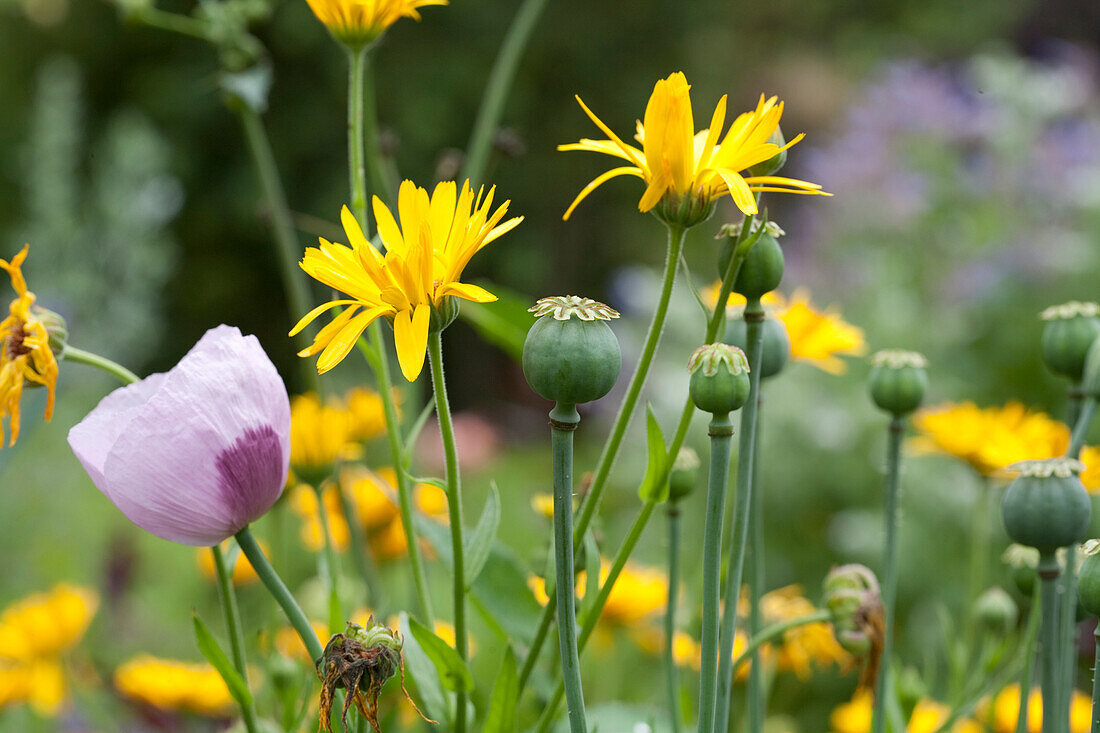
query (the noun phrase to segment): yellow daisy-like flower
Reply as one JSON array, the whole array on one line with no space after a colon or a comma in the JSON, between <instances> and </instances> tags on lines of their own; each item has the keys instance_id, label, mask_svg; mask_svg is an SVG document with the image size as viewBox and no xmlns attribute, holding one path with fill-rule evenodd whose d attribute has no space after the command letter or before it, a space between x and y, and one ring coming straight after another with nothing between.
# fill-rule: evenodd
<instances>
[{"instance_id":1,"label":"yellow daisy-like flower","mask_svg":"<svg viewBox=\"0 0 1100 733\"><path fill-rule=\"evenodd\" d=\"M1000 475L1007 466L1022 460L1051 458L1063 455L1069 446L1070 432L1066 425L1039 411L1034 411L1017 402L1011 402L1002 407L980 408L972 402L950 403L920 411L914 416L914 424L921 433L912 443L920 451L945 453L965 461L984 476ZM1100 447L1084 447L1080 458L1087 468L1080 477L1087 490L1094 491L1100 489Z\"/></svg>"},{"instance_id":2,"label":"yellow daisy-like flower","mask_svg":"<svg viewBox=\"0 0 1100 733\"><path fill-rule=\"evenodd\" d=\"M778 669L792 671L802 680L810 678L813 663L820 666L831 664L847 667L851 662L851 656L837 643L830 623L820 622L792 628L784 634L784 643L778 648ZM760 603L761 611L767 625L812 614L817 610L811 602L803 596L801 585L790 585L762 595Z\"/></svg>"},{"instance_id":3,"label":"yellow daisy-like flower","mask_svg":"<svg viewBox=\"0 0 1100 733\"><path fill-rule=\"evenodd\" d=\"M351 421L351 432L354 439L361 441L367 441L386 432L386 420L382 397L379 393L373 390L361 387L357 387L349 391L345 398L346 405ZM400 394L394 389L395 401Z\"/></svg>"},{"instance_id":4,"label":"yellow daisy-like flower","mask_svg":"<svg viewBox=\"0 0 1100 733\"><path fill-rule=\"evenodd\" d=\"M29 291L21 267L29 252L28 244L8 262L0 259L0 268L8 273L17 296L11 303L8 316L0 324L0 444L3 440L3 418L8 417L11 436L9 445L14 445L20 432L20 401L24 384L28 382L47 387L47 402L43 419L49 421L52 416L58 372L57 361L50 347L47 327L32 307L35 301L35 294Z\"/></svg>"},{"instance_id":5,"label":"yellow daisy-like flower","mask_svg":"<svg viewBox=\"0 0 1100 733\"><path fill-rule=\"evenodd\" d=\"M226 685L217 671L211 665L190 663L158 658L144 654L132 658L117 669L114 674L114 685L121 694L131 699L166 711L184 711L206 716L219 717L231 713L234 702Z\"/></svg>"},{"instance_id":6,"label":"yellow daisy-like flower","mask_svg":"<svg viewBox=\"0 0 1100 733\"><path fill-rule=\"evenodd\" d=\"M631 625L665 608L668 592L666 574L660 570L628 562L623 569L609 595L601 616L601 620L620 625ZM528 584L540 604L545 606L548 602L544 579L535 576L528 579ZM582 571L577 574L577 593L579 598L584 598L587 582L586 572ZM599 582L602 586L610 575L611 563L602 559Z\"/></svg>"},{"instance_id":7,"label":"yellow daisy-like flower","mask_svg":"<svg viewBox=\"0 0 1100 733\"><path fill-rule=\"evenodd\" d=\"M853 696L851 700L834 708L830 716L830 723L834 733L869 733L871 729L873 700L873 693L865 688L860 688ZM922 699L915 705L906 727L906 733L934 733L947 719L951 712L950 708L942 703L928 699ZM981 733L984 729L980 724L970 718L961 718L954 723L950 729L952 733Z\"/></svg>"},{"instance_id":8,"label":"yellow daisy-like flower","mask_svg":"<svg viewBox=\"0 0 1100 733\"><path fill-rule=\"evenodd\" d=\"M231 573L231 582L235 585L242 586L257 582L258 576L250 562L243 552L238 552ZM211 581L217 581L217 572L211 548L196 548L196 561L202 574ZM257 538L257 542L265 556L270 557L270 549L265 541ZM230 540L224 540L220 546L223 554L230 550L232 544Z\"/></svg>"},{"instance_id":9,"label":"yellow daisy-like flower","mask_svg":"<svg viewBox=\"0 0 1100 733\"><path fill-rule=\"evenodd\" d=\"M709 128L695 132L689 92L690 88L683 73L677 72L657 82L647 104L643 120L637 123L636 139L643 148L627 144L594 114L577 95L577 100L584 111L608 139L582 139L578 142L557 146L560 151L578 150L602 153L623 159L630 164L604 172L583 188L562 217L566 220L580 202L603 183L618 176L629 175L641 178L647 185L639 204L639 211L648 212L663 201L671 210L678 210L686 202L697 203L696 211L706 209L714 201L728 193L741 211L750 216L758 212L753 193L767 191L826 195L818 184L777 176L745 176L742 172L774 157L803 139L801 133L781 147L769 140L778 127L784 105L776 97L766 98L762 95L754 111L740 114L723 137L727 98L723 95L715 108Z\"/></svg>"},{"instance_id":10,"label":"yellow daisy-like flower","mask_svg":"<svg viewBox=\"0 0 1100 733\"><path fill-rule=\"evenodd\" d=\"M327 477L337 462L356 457L360 449L354 439L352 417L342 405L331 403L323 403L314 392L296 396L291 401L290 463L297 475L304 480L317 481Z\"/></svg>"},{"instance_id":11,"label":"yellow daisy-like flower","mask_svg":"<svg viewBox=\"0 0 1100 733\"><path fill-rule=\"evenodd\" d=\"M449 0L307 0L315 15L338 41L356 49L362 48L374 41L390 26L402 18L421 19L417 8L434 5L447 5Z\"/></svg>"},{"instance_id":12,"label":"yellow daisy-like flower","mask_svg":"<svg viewBox=\"0 0 1100 733\"><path fill-rule=\"evenodd\" d=\"M1013 733L1016 729L1016 725L1020 707L1020 684L1012 684L1002 690L993 698L991 722L994 733ZM1072 693L1070 708L1070 733L1089 733L1091 722L1091 698L1075 689ZM1043 712L1041 693L1037 687L1030 691L1028 698L1027 727L1028 733L1041 733ZM990 701L985 701L982 706L988 711Z\"/></svg>"},{"instance_id":13,"label":"yellow daisy-like flower","mask_svg":"<svg viewBox=\"0 0 1100 733\"><path fill-rule=\"evenodd\" d=\"M329 371L345 357L364 330L381 315L393 321L395 344L402 373L409 382L416 380L422 370L432 318L450 296L486 304L497 297L478 286L458 282L467 263L479 250L520 224L522 216L501 222L508 210L509 200L492 210L495 188L473 192L467 180L459 191L455 181L438 183L431 195L408 179L401 184L398 197L399 226L391 212L377 196L372 200L380 238L387 248L383 256L364 235L362 229L345 205L340 216L351 247L320 240L320 248L308 248L300 266L311 276L351 298L327 302L306 314L290 333L292 337L322 313L340 306L348 306L317 334L312 345L298 354L302 357L320 353L317 365L319 374Z\"/></svg>"}]
</instances>

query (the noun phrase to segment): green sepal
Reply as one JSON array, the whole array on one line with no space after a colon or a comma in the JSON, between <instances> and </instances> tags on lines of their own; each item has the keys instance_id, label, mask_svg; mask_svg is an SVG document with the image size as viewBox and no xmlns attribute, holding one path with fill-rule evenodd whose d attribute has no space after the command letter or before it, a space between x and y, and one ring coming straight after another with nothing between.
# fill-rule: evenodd
<instances>
[{"instance_id":1,"label":"green sepal","mask_svg":"<svg viewBox=\"0 0 1100 733\"><path fill-rule=\"evenodd\" d=\"M667 451L662 431L650 403L646 404L646 416L647 470L638 491L640 499L644 502L662 503L668 500L669 494L668 482L665 478L665 463Z\"/></svg>"}]
</instances>

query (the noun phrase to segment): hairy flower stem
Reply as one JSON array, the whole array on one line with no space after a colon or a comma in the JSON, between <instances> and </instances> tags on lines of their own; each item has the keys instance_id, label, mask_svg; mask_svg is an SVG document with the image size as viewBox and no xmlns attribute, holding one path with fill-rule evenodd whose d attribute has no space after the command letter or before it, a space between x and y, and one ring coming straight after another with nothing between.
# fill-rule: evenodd
<instances>
[{"instance_id":1,"label":"hairy flower stem","mask_svg":"<svg viewBox=\"0 0 1100 733\"><path fill-rule=\"evenodd\" d=\"M329 591L328 608L328 624L330 633L337 633L342 628L344 621L340 606L338 588L339 568L337 556L333 544L330 522L321 487L317 486L314 491L318 507L318 514L324 539L324 552L321 563L323 576ZM349 525L354 519L348 515L346 518ZM338 492L340 487L335 487Z\"/></svg>"},{"instance_id":2,"label":"hairy flower stem","mask_svg":"<svg viewBox=\"0 0 1100 733\"><path fill-rule=\"evenodd\" d=\"M710 460L704 530L703 549L701 665L698 721L698 731L706 733L715 729L716 700L718 681L718 666L722 533L729 468L733 428L729 413L713 415L709 425L710 447ZM720 728L726 729L727 725L723 723Z\"/></svg>"},{"instance_id":3,"label":"hairy flower stem","mask_svg":"<svg viewBox=\"0 0 1100 733\"><path fill-rule=\"evenodd\" d=\"M748 568L748 581L750 598L749 637L753 637L763 629L763 618L761 600L765 585L763 496L759 480L762 394L757 397L757 423L753 446L752 495L750 505L750 554ZM766 681L760 653L758 649L752 656L746 695L747 701L748 729L750 733L762 733L766 706Z\"/></svg>"},{"instance_id":4,"label":"hairy flower stem","mask_svg":"<svg viewBox=\"0 0 1100 733\"><path fill-rule=\"evenodd\" d=\"M1040 666L1043 709L1047 711L1058 711L1058 706L1060 681L1057 591L1057 582L1060 571L1060 565L1054 553L1045 553L1040 556L1038 572L1042 587L1040 642ZM1043 715L1042 726L1042 733L1060 733L1065 727L1057 714Z\"/></svg>"},{"instance_id":5,"label":"hairy flower stem","mask_svg":"<svg viewBox=\"0 0 1100 733\"><path fill-rule=\"evenodd\" d=\"M872 716L872 733L882 733L885 729L885 702L890 693L888 675L892 664L893 628L896 617L895 606L899 552L898 535L900 527L899 498L899 486L901 443L905 428L905 418L893 417L888 426L887 477L884 513L885 519L885 537L884 566L881 590L885 613L885 624L882 655L878 671Z\"/></svg>"},{"instance_id":6,"label":"hairy flower stem","mask_svg":"<svg viewBox=\"0 0 1100 733\"><path fill-rule=\"evenodd\" d=\"M358 345L374 372L383 406L388 441L397 479L398 501L417 598L420 616L430 629L434 623L434 615L413 514L412 486L405 468L405 452L394 398L388 358L381 323L377 320L368 328L369 340L360 339ZM368 49L349 52L348 132L349 184L353 213L367 237L370 231L367 212L365 146L371 148L373 160L378 157L377 124L374 118L373 86L369 95L365 89L367 74L366 68ZM377 166L371 165L372 173Z\"/></svg>"},{"instance_id":7,"label":"hairy flower stem","mask_svg":"<svg viewBox=\"0 0 1100 733\"><path fill-rule=\"evenodd\" d=\"M66 345L61 354L61 359L95 367L110 374L125 384L132 384L141 380L138 376L123 366L111 360L88 351L76 348L70 345Z\"/></svg>"},{"instance_id":8,"label":"hairy flower stem","mask_svg":"<svg viewBox=\"0 0 1100 733\"><path fill-rule=\"evenodd\" d=\"M283 285L291 311L296 314L304 314L311 309L311 301L306 280L302 278L298 263L302 250L295 231L283 187L275 162L270 142L259 114L244 101L239 100L231 106L240 119L250 154L253 158L270 219ZM314 391L320 392L319 376L309 363L303 360L302 366L305 383ZM309 346L311 328L306 328L296 338L301 348Z\"/></svg>"},{"instance_id":9,"label":"hairy flower stem","mask_svg":"<svg viewBox=\"0 0 1100 733\"><path fill-rule=\"evenodd\" d=\"M682 721L679 679L674 647L676 627L676 609L679 592L681 529L681 512L678 501L670 501L667 506L668 526L668 591L664 623L665 639L664 647L669 718L672 733L681 733Z\"/></svg>"},{"instance_id":10,"label":"hairy flower stem","mask_svg":"<svg viewBox=\"0 0 1100 733\"><path fill-rule=\"evenodd\" d=\"M323 649L312 627L295 599L259 547L248 526L236 533L237 542L269 592L280 606L289 621L299 635L311 658L315 663L323 654Z\"/></svg>"},{"instance_id":11,"label":"hairy flower stem","mask_svg":"<svg viewBox=\"0 0 1100 733\"><path fill-rule=\"evenodd\" d=\"M737 493L732 525L732 535L724 596L725 602L719 633L717 704L710 727L699 726L700 733L708 733L727 730L733 679L732 659L739 595L742 581L747 543L749 517L753 491L753 455L757 429L756 420L760 386L760 377L763 348L763 322L766 314L758 298L747 303L744 313L747 329L747 359L749 364L750 392L741 414L737 472Z\"/></svg>"},{"instance_id":12,"label":"hairy flower stem","mask_svg":"<svg viewBox=\"0 0 1100 733\"><path fill-rule=\"evenodd\" d=\"M466 158L463 168L463 177L468 178L475 191L484 176L491 152L493 138L499 123L518 66L534 28L546 5L548 0L524 0L509 28L492 67L487 85L482 98L467 147Z\"/></svg>"},{"instance_id":13,"label":"hairy flower stem","mask_svg":"<svg viewBox=\"0 0 1100 733\"><path fill-rule=\"evenodd\" d=\"M572 590L575 581L572 525L573 503L573 434L581 420L574 404L557 403L550 414L553 456L554 520L554 536L559 646L563 681L571 733L585 733L587 729L577 645L575 594Z\"/></svg>"},{"instance_id":14,"label":"hairy flower stem","mask_svg":"<svg viewBox=\"0 0 1100 733\"><path fill-rule=\"evenodd\" d=\"M216 544L210 548L213 557L217 576L219 592L223 607L234 667L248 687L247 661L245 653L241 620L236 595L231 583L224 556L220 546ZM248 705L240 705L245 730L249 733L257 733L254 704L250 701Z\"/></svg>"},{"instance_id":15,"label":"hairy flower stem","mask_svg":"<svg viewBox=\"0 0 1100 733\"><path fill-rule=\"evenodd\" d=\"M656 502L649 501L645 503L632 525L613 561L607 577L600 589L595 600L585 613L578 642L578 652L582 652L595 629L605 605L617 580L625 566L650 518L657 506ZM545 707L536 727L537 733L548 733L564 696L564 683L560 681L550 702Z\"/></svg>"},{"instance_id":16,"label":"hairy flower stem","mask_svg":"<svg viewBox=\"0 0 1100 733\"><path fill-rule=\"evenodd\" d=\"M531 645L519 674L519 689L522 694L533 671L553 620L555 598L553 589L549 594L550 599L544 610ZM667 480L674 461L685 439L695 408L690 398L686 398L676 432L665 459L662 483ZM711 343L716 339L719 329L724 325L725 317L724 300L720 297L707 326L704 343ZM736 252L723 279L722 291L727 301L747 252ZM575 542L579 542L582 537L575 529L574 536ZM747 220L751 225L752 217Z\"/></svg>"},{"instance_id":17,"label":"hairy flower stem","mask_svg":"<svg viewBox=\"0 0 1100 733\"><path fill-rule=\"evenodd\" d=\"M443 369L441 332L437 331L429 336L428 348L436 410L445 457L448 506L453 559L453 591L455 646L460 658L464 661L468 659L468 640L466 626L466 582L464 564L464 537L460 479L456 445ZM467 692L463 689L456 691L455 733L464 733L466 726L466 708Z\"/></svg>"}]
</instances>

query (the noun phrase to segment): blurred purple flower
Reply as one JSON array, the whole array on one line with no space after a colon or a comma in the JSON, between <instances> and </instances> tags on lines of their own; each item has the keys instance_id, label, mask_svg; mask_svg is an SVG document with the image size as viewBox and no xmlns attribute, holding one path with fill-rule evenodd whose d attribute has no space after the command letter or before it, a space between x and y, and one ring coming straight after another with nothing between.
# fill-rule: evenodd
<instances>
[{"instance_id":1,"label":"blurred purple flower","mask_svg":"<svg viewBox=\"0 0 1100 733\"><path fill-rule=\"evenodd\" d=\"M164 539L194 546L210 546L218 544L267 512L284 489L288 470L290 415L286 388L255 336L242 336L237 328L222 325L208 331L174 368L114 391L68 433L69 444L95 484L133 523Z\"/></svg>"}]
</instances>

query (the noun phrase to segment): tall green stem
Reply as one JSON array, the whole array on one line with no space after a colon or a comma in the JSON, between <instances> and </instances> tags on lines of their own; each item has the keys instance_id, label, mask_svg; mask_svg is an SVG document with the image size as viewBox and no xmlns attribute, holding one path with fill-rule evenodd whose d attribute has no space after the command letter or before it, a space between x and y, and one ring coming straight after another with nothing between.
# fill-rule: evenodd
<instances>
[{"instance_id":1,"label":"tall green stem","mask_svg":"<svg viewBox=\"0 0 1100 733\"><path fill-rule=\"evenodd\" d=\"M888 674L892 664L893 628L896 617L895 603L897 584L897 571L899 554L898 535L900 527L899 498L899 486L901 443L905 427L905 418L893 417L888 426L887 473L885 505L885 544L882 598L885 609L885 624L882 655L878 672L872 717L872 733L882 733L885 729L885 702L888 696Z\"/></svg>"},{"instance_id":2,"label":"tall green stem","mask_svg":"<svg viewBox=\"0 0 1100 733\"><path fill-rule=\"evenodd\" d=\"M1060 570L1060 566L1054 553L1045 553L1040 556L1038 571L1042 589L1040 640L1040 662L1043 711L1058 711L1060 677L1058 639L1057 581ZM1042 733L1058 733L1064 728L1057 713L1044 714L1042 722Z\"/></svg>"},{"instance_id":3,"label":"tall green stem","mask_svg":"<svg viewBox=\"0 0 1100 733\"><path fill-rule=\"evenodd\" d=\"M243 641L243 633L237 599L220 545L215 545L210 548L213 556L217 576L220 598L222 602L234 666L247 686L248 685L247 662ZM247 733L256 733L257 729L256 725L254 704L250 701L248 705L241 705L242 718Z\"/></svg>"},{"instance_id":4,"label":"tall green stem","mask_svg":"<svg viewBox=\"0 0 1100 733\"><path fill-rule=\"evenodd\" d=\"M756 424L763 346L763 322L766 315L758 297L747 302L744 313L747 329L747 359L749 364L750 392L741 415L737 472L737 494L733 518L732 536L724 597L725 603L719 634L720 643L718 655L719 673L715 716L711 727L700 727L700 733L708 733L727 730L733 681L732 658L739 596L742 580L748 532L748 525L753 489L753 448L756 438Z\"/></svg>"},{"instance_id":5,"label":"tall green stem","mask_svg":"<svg viewBox=\"0 0 1100 733\"><path fill-rule=\"evenodd\" d=\"M1036 583L1032 592L1032 600L1027 630L1022 645L1022 653L1025 657L1019 683L1020 699L1015 729L1015 733L1028 733L1028 709L1035 657L1035 642L1037 638L1038 622L1041 616L1041 589L1040 584Z\"/></svg>"},{"instance_id":6,"label":"tall green stem","mask_svg":"<svg viewBox=\"0 0 1100 733\"><path fill-rule=\"evenodd\" d=\"M377 574L377 570L369 554L369 547L355 506L345 490L341 482L336 482L335 487L338 494L342 514L346 518L349 532L350 552L354 566L367 588L370 605L374 608L382 608L382 587Z\"/></svg>"},{"instance_id":7,"label":"tall green stem","mask_svg":"<svg viewBox=\"0 0 1100 733\"><path fill-rule=\"evenodd\" d=\"M259 547L247 526L236 534L237 542L259 577L273 597L283 610L285 615L300 637L314 663L323 656L323 649L311 625L294 598Z\"/></svg>"},{"instance_id":8,"label":"tall green stem","mask_svg":"<svg viewBox=\"0 0 1100 733\"><path fill-rule=\"evenodd\" d=\"M343 625L343 620L340 605L338 589L339 568L338 561L334 548L330 522L324 500L322 488L319 486L314 489L318 508L318 516L324 540L323 571L329 594L328 603L328 625L331 633L337 633ZM346 521L353 522L353 518L349 516Z\"/></svg>"},{"instance_id":9,"label":"tall green stem","mask_svg":"<svg viewBox=\"0 0 1100 733\"><path fill-rule=\"evenodd\" d=\"M1098 405L1098 401L1096 397L1090 395L1085 397L1073 431L1070 445L1066 456L1073 458L1078 458L1083 447L1090 426L1096 415Z\"/></svg>"},{"instance_id":10,"label":"tall green stem","mask_svg":"<svg viewBox=\"0 0 1100 733\"><path fill-rule=\"evenodd\" d=\"M491 149L493 137L502 115L504 106L520 60L534 28L547 3L547 0L524 0L511 25L496 57L473 127L464 165L463 177L469 179L473 188L482 182Z\"/></svg>"},{"instance_id":11,"label":"tall green stem","mask_svg":"<svg viewBox=\"0 0 1100 733\"><path fill-rule=\"evenodd\" d=\"M765 585L763 493L759 481L762 394L757 400L757 425L753 444L752 471L753 490L750 505L750 529L751 533L748 578L750 597L749 638L757 635L763 627L763 616L761 608L761 599ZM765 718L767 682L761 656L758 650L752 655L747 690L748 729L750 733L762 733Z\"/></svg>"},{"instance_id":12,"label":"tall green stem","mask_svg":"<svg viewBox=\"0 0 1100 733\"><path fill-rule=\"evenodd\" d=\"M468 641L466 627L466 583L464 565L464 537L460 479L457 452L443 369L441 331L430 335L428 347L436 410L445 457L447 494L453 559L453 596L456 652L464 662L468 657ZM459 690L456 694L455 733L464 733L466 726L466 690Z\"/></svg>"},{"instance_id":13,"label":"tall green stem","mask_svg":"<svg viewBox=\"0 0 1100 733\"><path fill-rule=\"evenodd\" d=\"M585 613L578 642L578 651L582 652L596 627L603 609L625 565L637 544L649 520L657 506L656 502L646 502L637 516L613 561L607 577L600 589L595 600ZM564 682L559 682L553 697L545 707L536 727L537 733L548 733L564 696Z\"/></svg>"},{"instance_id":14,"label":"tall green stem","mask_svg":"<svg viewBox=\"0 0 1100 733\"><path fill-rule=\"evenodd\" d=\"M573 503L573 434L581 419L573 404L558 403L550 413L553 454L554 534L559 646L563 681L567 702L569 722L572 733L586 733L586 720L579 664L576 627L575 594L572 590L575 581L572 525Z\"/></svg>"},{"instance_id":15,"label":"tall green stem","mask_svg":"<svg viewBox=\"0 0 1100 733\"><path fill-rule=\"evenodd\" d=\"M302 250L295 231L284 191L267 134L262 121L256 111L245 102L238 100L232 107L239 117L245 136L248 148L254 161L271 222L284 290L295 319L309 311L311 300L308 292L307 283L298 266ZM308 361L303 360L301 364L306 382L315 392L319 390L319 377ZM310 329L305 329L296 338L302 348L308 345Z\"/></svg>"},{"instance_id":16,"label":"tall green stem","mask_svg":"<svg viewBox=\"0 0 1100 733\"><path fill-rule=\"evenodd\" d=\"M61 359L95 367L110 374L125 384L130 384L140 381L139 377L128 369L105 357L66 344L62 352Z\"/></svg>"},{"instance_id":17,"label":"tall green stem","mask_svg":"<svg viewBox=\"0 0 1100 733\"><path fill-rule=\"evenodd\" d=\"M708 478L708 490L704 524L701 659L698 723L700 733L708 733L715 729L715 711L718 680L718 665L722 532L733 429L729 414L713 414L709 427L710 445L710 462Z\"/></svg>"},{"instance_id":18,"label":"tall green stem","mask_svg":"<svg viewBox=\"0 0 1100 733\"><path fill-rule=\"evenodd\" d=\"M1091 733L1100 733L1100 626L1094 633L1096 648L1096 652L1094 668L1094 677L1092 703L1092 716Z\"/></svg>"},{"instance_id":19,"label":"tall green stem","mask_svg":"<svg viewBox=\"0 0 1100 733\"><path fill-rule=\"evenodd\" d=\"M366 60L369 52L367 48L354 49L348 48L349 77L347 122L349 179L351 200L350 207L363 230L369 237L369 222L367 208L366 173L363 135L364 129L364 83Z\"/></svg>"},{"instance_id":20,"label":"tall green stem","mask_svg":"<svg viewBox=\"0 0 1100 733\"><path fill-rule=\"evenodd\" d=\"M680 527L681 512L678 501L670 501L667 508L668 522L668 590L665 619L665 643L664 647L669 716L672 733L680 733L682 729L682 721L679 678L675 655L676 611L679 592L681 528Z\"/></svg>"},{"instance_id":21,"label":"tall green stem","mask_svg":"<svg viewBox=\"0 0 1100 733\"><path fill-rule=\"evenodd\" d=\"M1060 671L1059 689L1061 696L1057 710L1061 720L1069 721L1072 692L1075 688L1078 657L1076 638L1077 623L1076 619L1077 603L1077 544L1066 547L1065 564L1061 585L1061 591L1058 603L1059 615L1059 631ZM1063 733L1070 733L1067 727Z\"/></svg>"}]
</instances>

